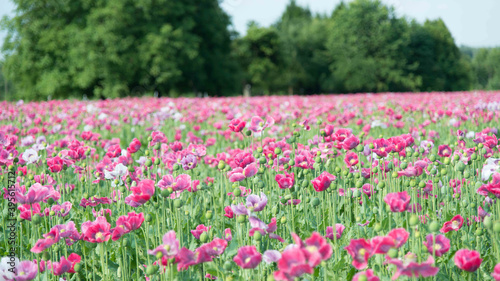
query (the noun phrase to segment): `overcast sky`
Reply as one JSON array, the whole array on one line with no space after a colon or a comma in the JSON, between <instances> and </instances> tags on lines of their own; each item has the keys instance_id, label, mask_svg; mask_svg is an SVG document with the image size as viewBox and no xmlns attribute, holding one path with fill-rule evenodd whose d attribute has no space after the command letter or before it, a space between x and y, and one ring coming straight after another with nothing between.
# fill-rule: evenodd
<instances>
[{"instance_id":1,"label":"overcast sky","mask_svg":"<svg viewBox=\"0 0 500 281\"><path fill-rule=\"evenodd\" d=\"M398 15L416 19L420 22L430 19L442 18L451 32L457 45L465 45L475 47L487 47L500 46L500 15L500 0L382 0L383 3L394 6ZM223 0L222 7L231 15L234 28L241 34L245 34L247 25L250 20L254 20L263 26L267 26L275 22L283 12L289 0ZM315 13L330 13L341 0L296 0L300 5L307 6ZM0 0L0 17L13 15L14 5L10 0ZM0 32L0 44L2 44L6 32Z\"/></svg>"}]
</instances>

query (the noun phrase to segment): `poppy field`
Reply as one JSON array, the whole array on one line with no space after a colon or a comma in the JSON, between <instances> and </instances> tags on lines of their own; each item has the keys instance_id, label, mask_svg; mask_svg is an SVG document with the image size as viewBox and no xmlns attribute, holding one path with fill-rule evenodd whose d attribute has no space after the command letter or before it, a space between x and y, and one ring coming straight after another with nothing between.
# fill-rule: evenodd
<instances>
[{"instance_id":1,"label":"poppy field","mask_svg":"<svg viewBox=\"0 0 500 281\"><path fill-rule=\"evenodd\" d=\"M500 122L500 92L345 94L344 95L211 98L132 98L95 101L2 102L0 109L0 165L1 169L0 280L353 280L357 281L404 280L500 280L500 147L498 141Z\"/></svg>"}]
</instances>

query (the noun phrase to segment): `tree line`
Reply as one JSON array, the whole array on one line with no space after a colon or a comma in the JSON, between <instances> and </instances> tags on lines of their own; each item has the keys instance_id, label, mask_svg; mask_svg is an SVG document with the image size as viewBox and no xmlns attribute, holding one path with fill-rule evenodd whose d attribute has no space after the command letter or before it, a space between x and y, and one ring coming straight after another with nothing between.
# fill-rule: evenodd
<instances>
[{"instance_id":1,"label":"tree line","mask_svg":"<svg viewBox=\"0 0 500 281\"><path fill-rule=\"evenodd\" d=\"M396 15L393 8L375 0L358 0L339 4L331 14L313 14L308 8L299 6L292 0L276 23L269 27L260 26L253 22L249 23L247 35L241 36L232 30L230 17L223 11L218 0L139 0L79 0L71 1L49 0L15 0L16 16L2 19L2 28L9 32L2 46L3 58L0 91L8 90L7 99L80 98L84 95L90 98L107 98L151 94L175 96L202 93L214 96L239 95L245 87L251 87L252 95L283 94L304 94L403 91L449 91L500 88L500 49L458 48L449 30L441 19L427 21L423 23Z\"/></svg>"}]
</instances>

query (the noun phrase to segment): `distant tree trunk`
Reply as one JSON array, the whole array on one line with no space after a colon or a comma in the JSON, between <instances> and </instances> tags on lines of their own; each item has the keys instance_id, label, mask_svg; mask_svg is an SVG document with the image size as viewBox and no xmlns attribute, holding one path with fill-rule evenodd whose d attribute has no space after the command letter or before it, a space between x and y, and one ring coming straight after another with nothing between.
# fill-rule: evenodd
<instances>
[{"instance_id":1,"label":"distant tree trunk","mask_svg":"<svg viewBox=\"0 0 500 281\"><path fill-rule=\"evenodd\" d=\"M244 88L244 97L248 98L249 97L251 96L251 86L250 84L246 84Z\"/></svg>"},{"instance_id":2,"label":"distant tree trunk","mask_svg":"<svg viewBox=\"0 0 500 281\"><path fill-rule=\"evenodd\" d=\"M294 91L293 86L289 86L288 89L288 93L289 95L293 95L294 93Z\"/></svg>"}]
</instances>

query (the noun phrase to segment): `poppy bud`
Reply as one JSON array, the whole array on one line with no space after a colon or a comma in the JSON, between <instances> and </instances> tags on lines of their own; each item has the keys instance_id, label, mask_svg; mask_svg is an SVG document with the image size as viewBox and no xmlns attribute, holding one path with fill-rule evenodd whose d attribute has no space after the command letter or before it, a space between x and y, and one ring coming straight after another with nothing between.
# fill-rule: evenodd
<instances>
[{"instance_id":1,"label":"poppy bud","mask_svg":"<svg viewBox=\"0 0 500 281\"><path fill-rule=\"evenodd\" d=\"M262 235L260 231L256 231L254 234L254 236L253 236L256 241L260 241L262 239Z\"/></svg>"},{"instance_id":2,"label":"poppy bud","mask_svg":"<svg viewBox=\"0 0 500 281\"><path fill-rule=\"evenodd\" d=\"M175 208L179 208L182 207L183 204L181 200L180 199L176 199L175 201L174 199L174 206Z\"/></svg>"},{"instance_id":3,"label":"poppy bud","mask_svg":"<svg viewBox=\"0 0 500 281\"><path fill-rule=\"evenodd\" d=\"M481 236L483 234L483 230L480 228L478 228L475 233L476 236Z\"/></svg>"},{"instance_id":4,"label":"poppy bud","mask_svg":"<svg viewBox=\"0 0 500 281\"><path fill-rule=\"evenodd\" d=\"M240 223L244 223L246 220L246 216L242 215L238 215L240 216L237 216L237 222Z\"/></svg>"},{"instance_id":5,"label":"poppy bud","mask_svg":"<svg viewBox=\"0 0 500 281\"><path fill-rule=\"evenodd\" d=\"M377 232L381 231L382 227L383 226L379 223L376 223L374 227L374 230Z\"/></svg>"},{"instance_id":6,"label":"poppy bud","mask_svg":"<svg viewBox=\"0 0 500 281\"><path fill-rule=\"evenodd\" d=\"M492 217L486 216L484 219L483 223L486 228L490 228L492 227L492 223L491 218Z\"/></svg>"},{"instance_id":7,"label":"poppy bud","mask_svg":"<svg viewBox=\"0 0 500 281\"><path fill-rule=\"evenodd\" d=\"M155 274L158 271L159 267L160 266L154 265L149 265L146 270L146 275L150 276Z\"/></svg>"},{"instance_id":8,"label":"poppy bud","mask_svg":"<svg viewBox=\"0 0 500 281\"><path fill-rule=\"evenodd\" d=\"M434 221L429 225L429 230L432 232L437 232L439 230L439 226L438 222Z\"/></svg>"},{"instance_id":9,"label":"poppy bud","mask_svg":"<svg viewBox=\"0 0 500 281\"><path fill-rule=\"evenodd\" d=\"M75 272L79 272L81 268L81 264L80 263L76 263L73 269L74 269Z\"/></svg>"},{"instance_id":10,"label":"poppy bud","mask_svg":"<svg viewBox=\"0 0 500 281\"><path fill-rule=\"evenodd\" d=\"M284 216L282 217L281 218L281 223L283 224L287 222L287 218Z\"/></svg>"},{"instance_id":11,"label":"poppy bud","mask_svg":"<svg viewBox=\"0 0 500 281\"><path fill-rule=\"evenodd\" d=\"M212 210L211 212L210 210L206 212L205 216L207 219L211 219L213 216Z\"/></svg>"},{"instance_id":12,"label":"poppy bud","mask_svg":"<svg viewBox=\"0 0 500 281\"><path fill-rule=\"evenodd\" d=\"M208 238L208 234L205 232L203 232L200 236L200 241L203 243L207 242Z\"/></svg>"},{"instance_id":13,"label":"poppy bud","mask_svg":"<svg viewBox=\"0 0 500 281\"><path fill-rule=\"evenodd\" d=\"M389 257L394 258L396 258L398 256L398 252L397 249L393 248L391 248L388 252Z\"/></svg>"},{"instance_id":14,"label":"poppy bud","mask_svg":"<svg viewBox=\"0 0 500 281\"><path fill-rule=\"evenodd\" d=\"M320 201L319 198L315 197L314 197L311 202L311 203L313 207L318 207L316 206L320 205Z\"/></svg>"},{"instance_id":15,"label":"poppy bud","mask_svg":"<svg viewBox=\"0 0 500 281\"><path fill-rule=\"evenodd\" d=\"M493 231L496 233L500 233L500 222L495 222L497 223L494 223L493 227Z\"/></svg>"},{"instance_id":16,"label":"poppy bud","mask_svg":"<svg viewBox=\"0 0 500 281\"><path fill-rule=\"evenodd\" d=\"M231 261L226 261L223 266L224 270L229 271L231 271L232 265Z\"/></svg>"},{"instance_id":17,"label":"poppy bud","mask_svg":"<svg viewBox=\"0 0 500 281\"><path fill-rule=\"evenodd\" d=\"M147 214L145 218L146 223L147 222L151 222L153 218L154 217L150 214Z\"/></svg>"},{"instance_id":18,"label":"poppy bud","mask_svg":"<svg viewBox=\"0 0 500 281\"><path fill-rule=\"evenodd\" d=\"M37 225L41 222L41 218L39 214L34 214L32 218L32 220L33 224Z\"/></svg>"},{"instance_id":19,"label":"poppy bud","mask_svg":"<svg viewBox=\"0 0 500 281\"><path fill-rule=\"evenodd\" d=\"M409 219L410 226L414 226L418 224L419 221L418 216L413 214L413 215L410 216L410 221Z\"/></svg>"},{"instance_id":20,"label":"poppy bud","mask_svg":"<svg viewBox=\"0 0 500 281\"><path fill-rule=\"evenodd\" d=\"M49 213L50 216L54 216L55 215L55 211L51 210Z\"/></svg>"},{"instance_id":21,"label":"poppy bud","mask_svg":"<svg viewBox=\"0 0 500 281\"><path fill-rule=\"evenodd\" d=\"M160 159L158 158L156 158L154 162L155 165L159 165L160 163Z\"/></svg>"}]
</instances>

